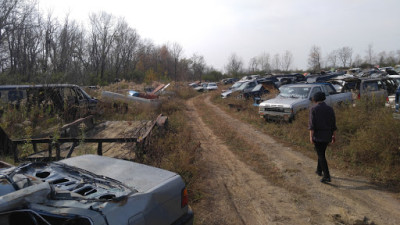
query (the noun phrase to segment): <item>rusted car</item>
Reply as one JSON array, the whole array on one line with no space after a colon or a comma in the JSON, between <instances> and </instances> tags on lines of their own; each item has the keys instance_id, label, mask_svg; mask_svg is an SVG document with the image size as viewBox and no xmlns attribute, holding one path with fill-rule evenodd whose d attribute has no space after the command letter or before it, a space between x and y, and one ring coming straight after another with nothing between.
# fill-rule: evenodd
<instances>
[{"instance_id":1,"label":"rusted car","mask_svg":"<svg viewBox=\"0 0 400 225\"><path fill-rule=\"evenodd\" d=\"M23 105L28 109L32 107L39 107L48 109L48 111L65 115L67 120L71 120L91 114L96 113L98 100L92 97L77 85L69 84L48 84L44 85L4 85L0 86L0 109L6 107L12 106L18 109Z\"/></svg>"},{"instance_id":2,"label":"rusted car","mask_svg":"<svg viewBox=\"0 0 400 225\"><path fill-rule=\"evenodd\" d=\"M59 225L119 225L123 224L136 225L155 224L159 225L168 224L193 224L193 213L188 204L188 193L182 178L176 173L145 165L123 160L94 155L84 155L50 163L36 162L21 165L17 167L6 165L2 168L0 163L0 225Z\"/></svg>"}]
</instances>

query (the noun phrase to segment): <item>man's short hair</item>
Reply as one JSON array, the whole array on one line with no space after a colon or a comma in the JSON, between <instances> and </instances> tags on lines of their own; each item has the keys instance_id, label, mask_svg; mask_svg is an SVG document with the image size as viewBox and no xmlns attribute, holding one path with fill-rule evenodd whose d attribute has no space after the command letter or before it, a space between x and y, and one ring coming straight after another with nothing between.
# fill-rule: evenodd
<instances>
[{"instance_id":1,"label":"man's short hair","mask_svg":"<svg viewBox=\"0 0 400 225\"><path fill-rule=\"evenodd\" d=\"M318 93L315 93L313 97L313 101L318 102L324 101L326 98L325 93L321 92L316 92Z\"/></svg>"}]
</instances>

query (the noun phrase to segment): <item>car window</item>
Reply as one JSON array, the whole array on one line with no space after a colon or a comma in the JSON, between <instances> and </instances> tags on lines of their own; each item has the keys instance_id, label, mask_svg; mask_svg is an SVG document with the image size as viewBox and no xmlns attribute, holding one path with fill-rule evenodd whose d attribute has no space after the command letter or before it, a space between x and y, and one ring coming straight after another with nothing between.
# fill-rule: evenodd
<instances>
[{"instance_id":1,"label":"car window","mask_svg":"<svg viewBox=\"0 0 400 225\"><path fill-rule=\"evenodd\" d=\"M333 86L327 85L325 85L325 87L329 94L334 94L337 92L331 87Z\"/></svg>"},{"instance_id":2,"label":"car window","mask_svg":"<svg viewBox=\"0 0 400 225\"><path fill-rule=\"evenodd\" d=\"M343 88L342 92L346 92L357 91L357 90L359 86L357 82L346 82L343 87Z\"/></svg>"},{"instance_id":3,"label":"car window","mask_svg":"<svg viewBox=\"0 0 400 225\"><path fill-rule=\"evenodd\" d=\"M378 81L377 82L378 88L381 90L386 89L384 83L380 80Z\"/></svg>"},{"instance_id":4,"label":"car window","mask_svg":"<svg viewBox=\"0 0 400 225\"><path fill-rule=\"evenodd\" d=\"M322 91L320 87L314 87L312 90L310 97L313 97L315 93L319 92L323 92Z\"/></svg>"},{"instance_id":5,"label":"car window","mask_svg":"<svg viewBox=\"0 0 400 225\"><path fill-rule=\"evenodd\" d=\"M280 93L279 95L285 97L294 97L298 98L299 97L304 98L302 97L307 97L310 90L310 88L308 87L288 87L282 86L280 89L279 87Z\"/></svg>"},{"instance_id":6,"label":"car window","mask_svg":"<svg viewBox=\"0 0 400 225\"><path fill-rule=\"evenodd\" d=\"M243 83L244 82L239 82L235 83L232 87L232 88L236 88L240 87Z\"/></svg>"},{"instance_id":7,"label":"car window","mask_svg":"<svg viewBox=\"0 0 400 225\"><path fill-rule=\"evenodd\" d=\"M84 98L83 94L82 93L79 89L74 89L74 91L75 91L77 95L79 100L83 100Z\"/></svg>"},{"instance_id":8,"label":"car window","mask_svg":"<svg viewBox=\"0 0 400 225\"><path fill-rule=\"evenodd\" d=\"M21 91L14 90L10 90L8 93L8 99L10 102L15 101L21 100L23 97L23 92Z\"/></svg>"},{"instance_id":9,"label":"car window","mask_svg":"<svg viewBox=\"0 0 400 225\"><path fill-rule=\"evenodd\" d=\"M257 86L256 85L256 83L254 82L249 83L249 87L248 85L249 88Z\"/></svg>"},{"instance_id":10,"label":"car window","mask_svg":"<svg viewBox=\"0 0 400 225\"><path fill-rule=\"evenodd\" d=\"M370 91L377 91L379 90L378 83L376 82L364 82L363 86L365 90Z\"/></svg>"}]
</instances>

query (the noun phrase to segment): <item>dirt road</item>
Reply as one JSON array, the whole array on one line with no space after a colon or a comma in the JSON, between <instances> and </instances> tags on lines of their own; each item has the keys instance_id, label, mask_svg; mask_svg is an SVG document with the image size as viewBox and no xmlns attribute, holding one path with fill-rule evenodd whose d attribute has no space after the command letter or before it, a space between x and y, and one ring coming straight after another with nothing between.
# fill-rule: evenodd
<instances>
[{"instance_id":1,"label":"dirt road","mask_svg":"<svg viewBox=\"0 0 400 225\"><path fill-rule=\"evenodd\" d=\"M195 137L200 141L202 147L201 158L199 164L203 169L201 187L205 193L201 201L193 206L195 213L195 224L352 224L400 224L400 201L394 198L392 194L381 190L368 182L365 178L355 177L349 177L340 171L331 168L332 184L324 184L319 181L319 177L315 173L316 161L309 158L276 141L272 138L253 127L232 117L216 106L211 103L209 98L198 97L188 101L188 113ZM260 150L279 170L286 185L276 185L261 174L255 172L249 164L244 162L223 143L204 122L197 111L195 101L204 101L220 119L232 125L231 129L237 130L244 134L251 141L256 142Z\"/></svg>"}]
</instances>

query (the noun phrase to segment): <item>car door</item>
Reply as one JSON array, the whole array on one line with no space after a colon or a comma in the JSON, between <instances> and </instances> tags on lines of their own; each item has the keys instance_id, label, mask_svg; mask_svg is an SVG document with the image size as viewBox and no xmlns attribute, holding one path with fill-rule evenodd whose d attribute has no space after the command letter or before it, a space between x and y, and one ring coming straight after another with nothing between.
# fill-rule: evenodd
<instances>
[{"instance_id":1,"label":"car door","mask_svg":"<svg viewBox=\"0 0 400 225\"><path fill-rule=\"evenodd\" d=\"M78 102L79 112L80 117L82 117L88 114L89 104L88 100L84 95L80 89L76 87L74 87L73 90L75 92L76 96Z\"/></svg>"},{"instance_id":2,"label":"car door","mask_svg":"<svg viewBox=\"0 0 400 225\"><path fill-rule=\"evenodd\" d=\"M371 98L376 99L386 99L387 97L387 91L386 91L382 82L383 81L377 80L371 80L367 81L364 81L361 88L362 88L362 92L361 92L363 97Z\"/></svg>"},{"instance_id":3,"label":"car door","mask_svg":"<svg viewBox=\"0 0 400 225\"><path fill-rule=\"evenodd\" d=\"M311 101L314 95L318 92L323 92L321 88L322 87L315 87L313 88L312 89L310 95L310 104L311 102Z\"/></svg>"},{"instance_id":4,"label":"car door","mask_svg":"<svg viewBox=\"0 0 400 225\"><path fill-rule=\"evenodd\" d=\"M326 98L325 102L327 103L325 104L332 105L335 101L335 95L336 91L333 86L332 86L328 84L324 85L324 86Z\"/></svg>"}]
</instances>

